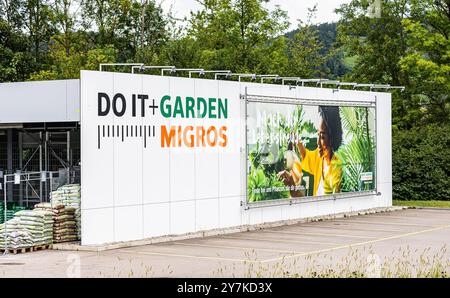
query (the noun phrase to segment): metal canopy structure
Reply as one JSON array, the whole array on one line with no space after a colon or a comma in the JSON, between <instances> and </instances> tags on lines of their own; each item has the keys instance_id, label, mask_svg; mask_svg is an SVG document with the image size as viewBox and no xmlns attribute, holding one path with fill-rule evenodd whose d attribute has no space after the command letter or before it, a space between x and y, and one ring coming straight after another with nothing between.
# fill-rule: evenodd
<instances>
[{"instance_id":1,"label":"metal canopy structure","mask_svg":"<svg viewBox=\"0 0 450 298\"><path fill-rule=\"evenodd\" d=\"M322 88L325 86L335 86L337 90L344 86L352 87L354 89L363 88L367 88L371 91L380 90L400 90L402 93L406 88L403 86L393 86L386 84L363 83L345 82L323 78L311 78L289 77L282 77L276 74L263 74L241 73L234 73L229 70L207 70L200 68L178 68L175 66L147 66L142 63L110 63L106 64L100 64L99 70L102 72L105 66L131 66L131 73L134 74L137 68L140 72L151 69L157 69L161 70L161 76L164 76L166 72L170 72L171 74L179 72L187 72L189 78L192 78L192 74L197 73L201 76L203 76L208 73L212 73L215 74L215 80L217 80L221 77L225 77L227 80L237 76L239 83L242 78L251 78L254 82L257 78L261 78L260 82L271 81L275 83L281 82L282 86L287 82L295 82L296 85L305 87L308 84L314 84Z\"/></svg>"}]
</instances>

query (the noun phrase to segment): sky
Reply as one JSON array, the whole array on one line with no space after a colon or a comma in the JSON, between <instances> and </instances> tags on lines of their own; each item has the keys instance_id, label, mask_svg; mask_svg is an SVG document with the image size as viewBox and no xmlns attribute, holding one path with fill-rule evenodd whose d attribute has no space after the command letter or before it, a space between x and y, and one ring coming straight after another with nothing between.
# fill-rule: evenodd
<instances>
[{"instance_id":1,"label":"sky","mask_svg":"<svg viewBox=\"0 0 450 298\"><path fill-rule=\"evenodd\" d=\"M287 11L289 16L291 25L289 29L290 30L296 29L298 25L298 19L306 21L307 18L308 8L312 8L316 4L318 4L316 17L313 23L321 23L338 21L339 16L333 12L337 8L342 4L351 2L349 0L272 0L268 3L268 7L271 11L278 4L283 10ZM171 7L174 14L177 18L189 17L191 11L197 11L201 6L194 0L158 0L162 5L163 8L167 13Z\"/></svg>"}]
</instances>

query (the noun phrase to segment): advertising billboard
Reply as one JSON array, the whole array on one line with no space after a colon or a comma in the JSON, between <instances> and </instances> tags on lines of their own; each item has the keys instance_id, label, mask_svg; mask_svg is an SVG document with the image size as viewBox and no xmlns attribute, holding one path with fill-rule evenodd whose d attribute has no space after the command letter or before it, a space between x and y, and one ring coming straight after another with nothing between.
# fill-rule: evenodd
<instances>
[{"instance_id":1,"label":"advertising billboard","mask_svg":"<svg viewBox=\"0 0 450 298\"><path fill-rule=\"evenodd\" d=\"M390 94L321 88L299 87L243 82L89 71L81 71L81 195L82 245L93 245L224 229L347 211L391 205L391 161ZM303 204L290 204L291 200L339 193L356 193L330 204L317 200ZM261 207L255 202L274 201L274 206ZM331 135L334 141L317 141ZM376 153L383 158L375 159L375 143L377 147ZM323 162L331 155L331 163ZM302 156L302 145L306 154ZM335 138L341 135L341 141Z\"/></svg>"},{"instance_id":2,"label":"advertising billboard","mask_svg":"<svg viewBox=\"0 0 450 298\"><path fill-rule=\"evenodd\" d=\"M252 203L261 201L291 199L298 199L306 197L316 197L349 192L373 191L376 187L375 178L375 107L344 106L322 105L307 105L266 102L249 102L247 109L248 116L247 129L247 180L248 202Z\"/></svg>"}]
</instances>

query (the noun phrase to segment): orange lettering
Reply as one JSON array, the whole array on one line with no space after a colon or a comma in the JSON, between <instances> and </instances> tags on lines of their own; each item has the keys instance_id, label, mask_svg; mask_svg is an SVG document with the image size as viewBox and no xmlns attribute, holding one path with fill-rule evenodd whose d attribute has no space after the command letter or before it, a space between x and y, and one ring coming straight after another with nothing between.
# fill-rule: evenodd
<instances>
[{"instance_id":1,"label":"orange lettering","mask_svg":"<svg viewBox=\"0 0 450 298\"><path fill-rule=\"evenodd\" d=\"M173 127L170 128L170 132L168 135L167 131L167 127L165 126L161 126L161 146L162 148L167 147L171 147L172 141L175 142L175 128Z\"/></svg>"},{"instance_id":2,"label":"orange lettering","mask_svg":"<svg viewBox=\"0 0 450 298\"><path fill-rule=\"evenodd\" d=\"M192 126L188 126L184 129L183 140L187 147L191 148L194 147L194 135L192 134L189 135L189 139L188 140L187 135L188 133L193 131L194 127Z\"/></svg>"},{"instance_id":3,"label":"orange lettering","mask_svg":"<svg viewBox=\"0 0 450 298\"><path fill-rule=\"evenodd\" d=\"M224 127L221 127L219 131L219 136L223 139L221 140L223 141L219 142L219 146L224 147L228 146L227 145L228 139L227 140L227 135L224 133L227 131L227 127L226 126L222 126Z\"/></svg>"},{"instance_id":4,"label":"orange lettering","mask_svg":"<svg viewBox=\"0 0 450 298\"><path fill-rule=\"evenodd\" d=\"M178 143L178 147L181 147L182 145L182 130L181 126L178 126L177 129Z\"/></svg>"},{"instance_id":5,"label":"orange lettering","mask_svg":"<svg viewBox=\"0 0 450 298\"><path fill-rule=\"evenodd\" d=\"M205 139L204 141L205 134L205 130L202 126L198 126L196 130L196 138L197 140L196 145L197 147L201 146L199 145L200 141L202 143L202 147L205 147Z\"/></svg>"},{"instance_id":6,"label":"orange lettering","mask_svg":"<svg viewBox=\"0 0 450 298\"><path fill-rule=\"evenodd\" d=\"M208 145L212 147L216 146L217 138L217 131L215 127L213 126L212 126L208 129L207 134L207 141ZM212 131L214 135L213 141L211 141L211 135Z\"/></svg>"}]
</instances>

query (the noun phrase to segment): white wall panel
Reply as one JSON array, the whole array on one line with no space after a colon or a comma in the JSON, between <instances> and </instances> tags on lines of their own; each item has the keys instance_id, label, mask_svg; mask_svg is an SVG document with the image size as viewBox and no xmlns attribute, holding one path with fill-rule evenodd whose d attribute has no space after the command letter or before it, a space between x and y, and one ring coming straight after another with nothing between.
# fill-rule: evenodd
<instances>
[{"instance_id":1,"label":"white wall panel","mask_svg":"<svg viewBox=\"0 0 450 298\"><path fill-rule=\"evenodd\" d=\"M199 200L196 201L196 231L201 231L215 229L219 228L219 199L215 199Z\"/></svg>"},{"instance_id":2,"label":"white wall panel","mask_svg":"<svg viewBox=\"0 0 450 298\"><path fill-rule=\"evenodd\" d=\"M348 209L349 201L348 199L341 199L336 201L334 205L334 212L336 213L340 213L344 212Z\"/></svg>"},{"instance_id":3,"label":"white wall panel","mask_svg":"<svg viewBox=\"0 0 450 298\"><path fill-rule=\"evenodd\" d=\"M170 150L170 193L171 201L194 200L195 196L195 152L192 148L180 147L172 147ZM176 80L172 78L170 82L170 92L172 107L175 103L176 97L195 96L195 88L192 80L180 78ZM175 118L171 118L170 121L171 126L181 126L183 127L190 124L192 125L193 120L187 120L178 116Z\"/></svg>"},{"instance_id":4,"label":"white wall panel","mask_svg":"<svg viewBox=\"0 0 450 298\"><path fill-rule=\"evenodd\" d=\"M80 80L66 80L66 117L68 121L80 121L80 110L81 112L80 103L81 103L80 96ZM45 97L49 96L48 95L48 90L44 88L45 92ZM48 121L48 119L45 120Z\"/></svg>"},{"instance_id":5,"label":"white wall panel","mask_svg":"<svg viewBox=\"0 0 450 298\"><path fill-rule=\"evenodd\" d=\"M241 224L242 226L249 225L250 223L250 210L242 210L241 215Z\"/></svg>"},{"instance_id":6,"label":"white wall panel","mask_svg":"<svg viewBox=\"0 0 450 298\"><path fill-rule=\"evenodd\" d=\"M195 203L196 205L195 199L190 201L178 202L170 202L170 233L174 235L177 234L181 234L193 232L195 231L196 211Z\"/></svg>"},{"instance_id":7,"label":"white wall panel","mask_svg":"<svg viewBox=\"0 0 450 298\"><path fill-rule=\"evenodd\" d=\"M0 102L1 106L0 113L0 123L23 123L46 122L80 122L80 88L80 80L54 80L52 81L18 82L10 83L0 83Z\"/></svg>"},{"instance_id":8,"label":"white wall panel","mask_svg":"<svg viewBox=\"0 0 450 298\"><path fill-rule=\"evenodd\" d=\"M286 205L282 206L281 211L283 220L291 220L300 218L299 209L299 205L297 204L293 204L295 205Z\"/></svg>"},{"instance_id":9,"label":"white wall panel","mask_svg":"<svg viewBox=\"0 0 450 298\"><path fill-rule=\"evenodd\" d=\"M241 225L242 217L241 219L241 214L244 214L244 212L241 212L242 208L240 205L241 201L241 197L224 197L219 199L219 224L220 228L234 227ZM247 223L248 221L248 215L247 217Z\"/></svg>"},{"instance_id":10,"label":"white wall panel","mask_svg":"<svg viewBox=\"0 0 450 298\"><path fill-rule=\"evenodd\" d=\"M114 163L113 167L114 179L114 206L126 206L142 204L143 162L142 156L143 150L142 123L142 119L137 111L135 118L132 115L132 95L142 94L142 77L136 78L128 74L118 73L114 73L114 79L113 92L110 96L113 102L113 94L122 94L126 100L126 109L125 114L121 117L114 117L112 122L110 138L114 140ZM122 106L118 104L117 107L119 113ZM140 101L136 98L136 107ZM129 131L128 137L126 134L127 126ZM137 106L135 110L139 111Z\"/></svg>"},{"instance_id":11,"label":"white wall panel","mask_svg":"<svg viewBox=\"0 0 450 298\"><path fill-rule=\"evenodd\" d=\"M263 223L263 208L253 208L246 211L249 215L249 222L248 224L252 225L259 224Z\"/></svg>"},{"instance_id":12,"label":"white wall panel","mask_svg":"<svg viewBox=\"0 0 450 298\"><path fill-rule=\"evenodd\" d=\"M107 126L113 124L114 118L111 114L104 117L97 117L98 109L98 100L97 96L98 92L103 92L108 94L112 94L114 89L113 74L89 72L89 76L85 78L85 72L81 72L81 90L83 98L82 105L83 112L81 116L81 164L83 169L81 173L82 191L81 209L114 207L114 173L113 169L114 159L114 139L103 136L103 131L107 135ZM98 135L100 128L100 138Z\"/></svg>"},{"instance_id":13,"label":"white wall panel","mask_svg":"<svg viewBox=\"0 0 450 298\"><path fill-rule=\"evenodd\" d=\"M82 222L82 238L81 245L92 245L104 243L110 243L114 241L114 211L112 207L110 208L94 209L86 210L82 210L81 218Z\"/></svg>"},{"instance_id":14,"label":"white wall panel","mask_svg":"<svg viewBox=\"0 0 450 298\"><path fill-rule=\"evenodd\" d=\"M334 213L334 208L335 200L326 200L318 202L317 203L317 209L318 215L329 215Z\"/></svg>"},{"instance_id":15,"label":"white wall panel","mask_svg":"<svg viewBox=\"0 0 450 298\"><path fill-rule=\"evenodd\" d=\"M206 133L204 147L202 140L197 143L201 146L191 149L195 155L195 199L215 198L219 198L219 151L218 146L212 147L208 144L208 138L210 142L214 142L214 136L216 136L216 142L219 142L219 123L225 124L227 120L210 119L206 117L204 118L198 118L193 121L195 125L194 128L198 127L202 127ZM194 82L195 91L194 98L202 97L207 101L211 98L215 98L217 103L219 97L218 90L218 82L215 81L196 79ZM212 130L208 136L208 131L211 127L215 128L216 134ZM217 116L218 111L216 110L214 114Z\"/></svg>"},{"instance_id":16,"label":"white wall panel","mask_svg":"<svg viewBox=\"0 0 450 298\"><path fill-rule=\"evenodd\" d=\"M378 205L383 207L392 206L392 183L379 183L378 186L378 190L381 194L381 196L377 196L375 200L377 201Z\"/></svg>"},{"instance_id":17,"label":"white wall panel","mask_svg":"<svg viewBox=\"0 0 450 298\"><path fill-rule=\"evenodd\" d=\"M274 207L270 207L262 208L262 222L266 223L280 221L282 220L282 206L272 206Z\"/></svg>"},{"instance_id":18,"label":"white wall panel","mask_svg":"<svg viewBox=\"0 0 450 298\"><path fill-rule=\"evenodd\" d=\"M161 203L159 204L152 204L144 205L143 208L144 212L143 213L144 219L143 217L144 226L143 228L144 238L147 238L164 235L170 235L170 203Z\"/></svg>"},{"instance_id":19,"label":"white wall panel","mask_svg":"<svg viewBox=\"0 0 450 298\"><path fill-rule=\"evenodd\" d=\"M391 114L391 95L389 94L377 93L377 111L376 115L377 119L377 164L378 168L377 173L377 179L378 183L388 183L392 182L392 132L391 127L392 123Z\"/></svg>"},{"instance_id":20,"label":"white wall panel","mask_svg":"<svg viewBox=\"0 0 450 298\"><path fill-rule=\"evenodd\" d=\"M144 204L166 202L170 202L170 149L168 148L161 150L161 126L170 127L170 120L164 117L156 109L154 115L152 110L146 110L147 117L143 118L143 123L146 127L146 133L145 144L143 152L143 200ZM161 98L170 93L170 78L157 76L142 76L143 94L148 94L147 106L152 105L160 106Z\"/></svg>"},{"instance_id":21,"label":"white wall panel","mask_svg":"<svg viewBox=\"0 0 450 298\"><path fill-rule=\"evenodd\" d=\"M115 241L127 241L134 240L143 239L143 208L142 204L137 206L117 207L114 208L114 223L115 221L114 237Z\"/></svg>"},{"instance_id":22,"label":"white wall panel","mask_svg":"<svg viewBox=\"0 0 450 298\"><path fill-rule=\"evenodd\" d=\"M218 176L219 186L219 197L226 197L239 196L241 193L242 180L241 159L241 149L246 146L242 146L242 139L243 135L242 130L244 125L241 121L241 112L242 114L239 86L235 82L219 81L218 86L220 97L228 99L229 111L227 129L228 144L226 148L220 147L219 150L219 172Z\"/></svg>"},{"instance_id":23,"label":"white wall panel","mask_svg":"<svg viewBox=\"0 0 450 298\"><path fill-rule=\"evenodd\" d=\"M304 218L313 217L318 213L318 203L317 201L313 201L311 202L305 203L301 203L299 204L300 208L300 218Z\"/></svg>"}]
</instances>

